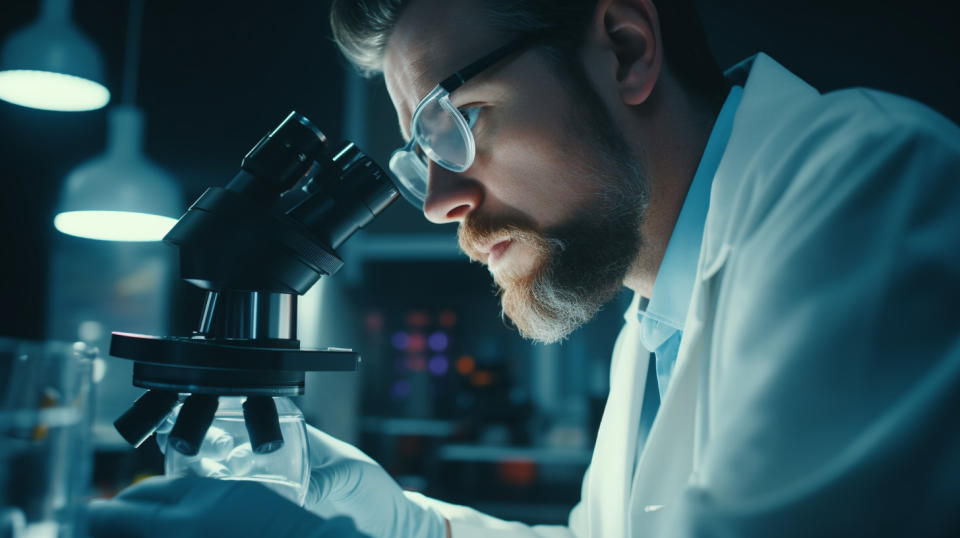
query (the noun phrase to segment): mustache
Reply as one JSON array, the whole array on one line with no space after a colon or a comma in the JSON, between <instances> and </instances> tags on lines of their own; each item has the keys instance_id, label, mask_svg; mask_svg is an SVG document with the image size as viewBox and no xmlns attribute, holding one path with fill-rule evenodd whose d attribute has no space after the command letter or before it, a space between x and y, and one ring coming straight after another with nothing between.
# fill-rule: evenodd
<instances>
[{"instance_id":1,"label":"mustache","mask_svg":"<svg viewBox=\"0 0 960 538\"><path fill-rule=\"evenodd\" d=\"M531 241L535 244L540 244L546 241L544 237L536 228L531 219L518 213L500 215L471 214L459 225L457 232L459 246L470 259L482 263L486 261L486 254L479 249L483 246L488 246L494 241L507 239Z\"/></svg>"}]
</instances>

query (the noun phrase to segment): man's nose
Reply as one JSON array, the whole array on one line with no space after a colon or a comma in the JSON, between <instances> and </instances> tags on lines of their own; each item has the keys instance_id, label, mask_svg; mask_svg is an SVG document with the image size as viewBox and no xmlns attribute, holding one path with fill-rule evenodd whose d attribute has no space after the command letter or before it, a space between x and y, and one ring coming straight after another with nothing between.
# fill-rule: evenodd
<instances>
[{"instance_id":1,"label":"man's nose","mask_svg":"<svg viewBox=\"0 0 960 538\"><path fill-rule=\"evenodd\" d=\"M429 165L429 181L428 192L424 205L424 213L427 219L435 223L462 222L470 212L479 206L483 198L482 186L475 180L460 173L450 171L431 161Z\"/></svg>"}]
</instances>

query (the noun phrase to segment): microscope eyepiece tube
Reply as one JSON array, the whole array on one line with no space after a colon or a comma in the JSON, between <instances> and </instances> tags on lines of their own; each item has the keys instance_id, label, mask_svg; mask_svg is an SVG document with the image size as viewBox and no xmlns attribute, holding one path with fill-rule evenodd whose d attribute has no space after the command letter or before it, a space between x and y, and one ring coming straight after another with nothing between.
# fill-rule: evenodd
<instances>
[{"instance_id":1,"label":"microscope eyepiece tube","mask_svg":"<svg viewBox=\"0 0 960 538\"><path fill-rule=\"evenodd\" d=\"M330 144L320 130L302 115L292 112L279 126L264 137L242 160L241 169L225 187L209 187L190 207L163 240L179 248L180 277L209 292L243 291L302 295L323 276L334 274L344 264L336 250L356 232L368 224L400 196L387 172L352 143ZM205 314L198 333L205 337L247 338L243 336L210 333L210 316ZM226 298L222 296L209 306L219 309Z\"/></svg>"},{"instance_id":2,"label":"microscope eyepiece tube","mask_svg":"<svg viewBox=\"0 0 960 538\"><path fill-rule=\"evenodd\" d=\"M192 456L198 453L207 431L212 423L219 403L218 396L205 394L193 394L186 399L181 409L174 425L169 435L168 442L175 450L185 455Z\"/></svg>"},{"instance_id":3,"label":"microscope eyepiece tube","mask_svg":"<svg viewBox=\"0 0 960 538\"><path fill-rule=\"evenodd\" d=\"M148 390L136 400L130 408L114 422L115 428L128 443L135 447L139 447L157 428L178 401L178 393L164 390Z\"/></svg>"},{"instance_id":4,"label":"microscope eyepiece tube","mask_svg":"<svg viewBox=\"0 0 960 538\"><path fill-rule=\"evenodd\" d=\"M243 159L241 165L242 170L230 183L226 188L239 192L244 192L256 198L271 200L304 178L313 167L313 163L322 157L326 149L327 138L310 120L293 110L279 126L262 138L257 144Z\"/></svg>"},{"instance_id":5,"label":"microscope eyepiece tube","mask_svg":"<svg viewBox=\"0 0 960 538\"><path fill-rule=\"evenodd\" d=\"M300 204L288 212L290 216L307 227L326 244L335 249L345 242L353 234L371 221L399 197L399 193L387 174L372 160L350 142L346 142L332 157L325 172L305 186L309 196Z\"/></svg>"},{"instance_id":6,"label":"microscope eyepiece tube","mask_svg":"<svg viewBox=\"0 0 960 538\"><path fill-rule=\"evenodd\" d=\"M243 404L243 409L246 427L250 439L252 451L257 454L267 454L282 448L284 441L280 427L277 409L273 398L268 396L249 396Z\"/></svg>"}]
</instances>

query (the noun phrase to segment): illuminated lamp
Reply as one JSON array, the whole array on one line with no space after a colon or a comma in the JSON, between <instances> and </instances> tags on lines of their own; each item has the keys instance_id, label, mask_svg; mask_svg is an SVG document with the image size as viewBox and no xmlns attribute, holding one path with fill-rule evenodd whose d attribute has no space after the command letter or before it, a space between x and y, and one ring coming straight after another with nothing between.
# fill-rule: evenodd
<instances>
[{"instance_id":1,"label":"illuminated lamp","mask_svg":"<svg viewBox=\"0 0 960 538\"><path fill-rule=\"evenodd\" d=\"M89 111L104 107L110 101L110 92L105 86L103 62L95 45L70 22L71 0L44 0L38 19L8 38L0 58L0 99L25 107L57 111Z\"/></svg>"}]
</instances>

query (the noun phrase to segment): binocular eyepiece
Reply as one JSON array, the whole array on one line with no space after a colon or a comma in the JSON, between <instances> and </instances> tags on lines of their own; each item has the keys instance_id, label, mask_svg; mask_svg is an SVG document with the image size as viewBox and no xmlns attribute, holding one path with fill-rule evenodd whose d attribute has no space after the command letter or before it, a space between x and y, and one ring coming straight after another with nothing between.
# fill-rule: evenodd
<instances>
[{"instance_id":1,"label":"binocular eyepiece","mask_svg":"<svg viewBox=\"0 0 960 538\"><path fill-rule=\"evenodd\" d=\"M343 264L335 249L398 198L398 191L384 171L349 141L331 149L325 136L304 116L292 111L279 126L263 138L242 160L240 172L223 188L211 187L197 200L163 240L179 248L181 277L202 289L304 294L321 276L335 273Z\"/></svg>"}]
</instances>

